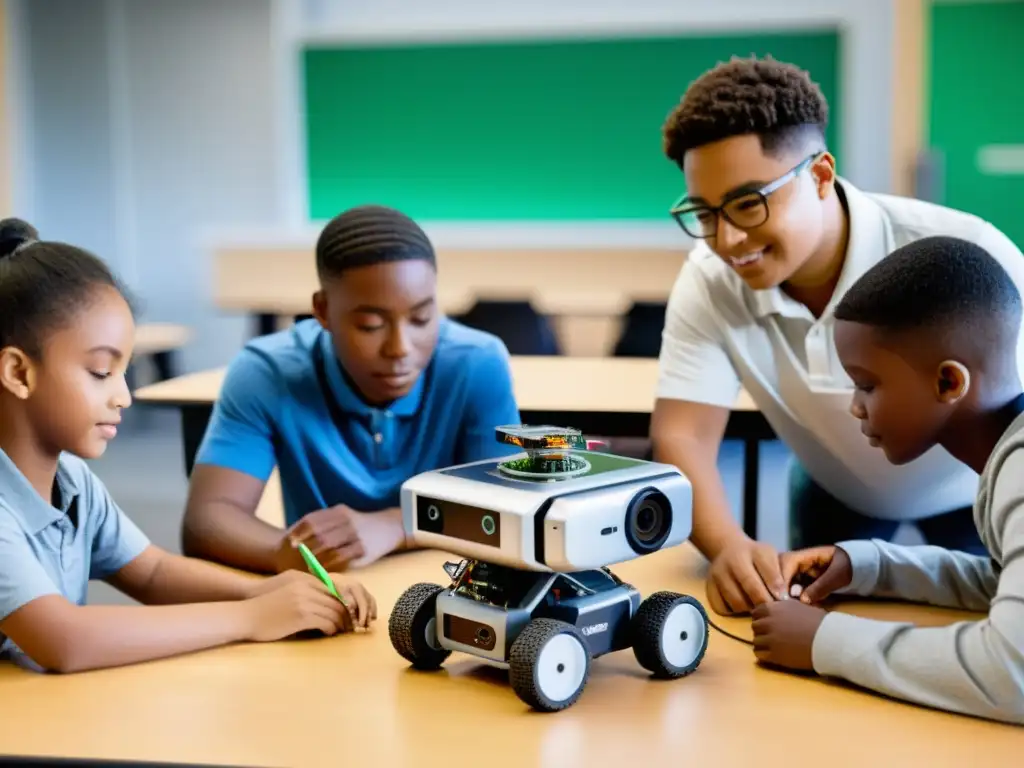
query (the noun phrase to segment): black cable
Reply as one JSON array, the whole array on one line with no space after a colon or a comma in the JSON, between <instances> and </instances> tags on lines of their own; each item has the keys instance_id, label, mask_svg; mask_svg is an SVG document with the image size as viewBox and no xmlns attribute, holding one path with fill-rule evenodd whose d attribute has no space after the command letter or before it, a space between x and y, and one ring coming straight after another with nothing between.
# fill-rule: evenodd
<instances>
[{"instance_id":1,"label":"black cable","mask_svg":"<svg viewBox=\"0 0 1024 768\"><path fill-rule=\"evenodd\" d=\"M725 630L718 626L708 618L708 624L714 629L725 636L744 644L753 646L753 642L752 640L740 637Z\"/></svg>"}]
</instances>

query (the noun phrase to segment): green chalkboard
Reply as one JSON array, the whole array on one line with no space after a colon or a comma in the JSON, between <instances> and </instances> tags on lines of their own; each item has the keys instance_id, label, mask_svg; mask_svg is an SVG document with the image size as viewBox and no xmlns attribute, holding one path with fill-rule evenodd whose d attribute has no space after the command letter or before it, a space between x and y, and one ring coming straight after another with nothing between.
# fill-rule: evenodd
<instances>
[{"instance_id":1,"label":"green chalkboard","mask_svg":"<svg viewBox=\"0 0 1024 768\"><path fill-rule=\"evenodd\" d=\"M670 203L683 191L681 175L661 153L661 125L690 82L707 69L734 56L769 55L805 67L819 84L831 105L830 145L840 150L838 107L840 103L840 35L834 30L748 36L696 36L638 39L562 40L307 47L303 53L309 213L314 220L329 218L348 207L370 201L395 206L423 220L665 220Z\"/></svg>"},{"instance_id":2,"label":"green chalkboard","mask_svg":"<svg viewBox=\"0 0 1024 768\"><path fill-rule=\"evenodd\" d=\"M979 161L979 151L992 146L1024 148L1024 2L936 3L931 12L929 145L942 160L944 180L941 203L987 218L1024 250L1024 170L1017 161L994 172Z\"/></svg>"}]
</instances>

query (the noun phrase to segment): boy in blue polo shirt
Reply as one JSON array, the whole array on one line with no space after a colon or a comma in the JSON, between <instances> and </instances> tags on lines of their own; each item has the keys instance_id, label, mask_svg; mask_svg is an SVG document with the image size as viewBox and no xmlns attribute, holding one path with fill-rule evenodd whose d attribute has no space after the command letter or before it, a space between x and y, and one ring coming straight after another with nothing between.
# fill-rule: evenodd
<instances>
[{"instance_id":1,"label":"boy in blue polo shirt","mask_svg":"<svg viewBox=\"0 0 1024 768\"><path fill-rule=\"evenodd\" d=\"M383 206L361 206L340 214L325 227L315 247L320 289L313 296L314 317L287 330L251 341L230 365L197 457L183 527L183 544L186 552L259 573L305 567L291 542L304 541L329 571L362 566L406 545L398 496L402 482L420 472L509 453L515 449L495 441L495 427L519 421L507 351L500 339L445 318L437 305L435 253L425 233L406 215ZM284 499L286 531L259 520L254 513L274 466L279 470Z\"/></svg>"}]
</instances>

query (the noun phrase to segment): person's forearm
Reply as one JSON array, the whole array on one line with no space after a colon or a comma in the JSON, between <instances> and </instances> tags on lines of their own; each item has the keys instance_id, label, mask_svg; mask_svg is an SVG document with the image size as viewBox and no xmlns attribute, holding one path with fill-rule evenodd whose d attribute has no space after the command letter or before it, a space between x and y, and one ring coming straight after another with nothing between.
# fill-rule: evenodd
<instances>
[{"instance_id":1,"label":"person's forearm","mask_svg":"<svg viewBox=\"0 0 1024 768\"><path fill-rule=\"evenodd\" d=\"M198 559L165 553L156 567L148 582L139 591L137 598L140 602L150 605L217 602L239 600L248 597L255 584L264 577L241 573Z\"/></svg>"},{"instance_id":2,"label":"person's forearm","mask_svg":"<svg viewBox=\"0 0 1024 768\"><path fill-rule=\"evenodd\" d=\"M187 555L204 558L249 571L263 573L277 573L277 550L283 534L282 530L233 505L220 502L208 502L202 510L190 510L186 513L182 542L183 552Z\"/></svg>"},{"instance_id":3,"label":"person's forearm","mask_svg":"<svg viewBox=\"0 0 1024 768\"><path fill-rule=\"evenodd\" d=\"M1009 596L989 619L972 623L958 622L947 626L917 627L908 622L885 622L836 611L829 613L819 627L813 646L813 667L820 675L841 678L867 689L893 697L940 709L996 720L1024 725L1024 663L1020 650L1024 635L1024 609Z\"/></svg>"},{"instance_id":4,"label":"person's forearm","mask_svg":"<svg viewBox=\"0 0 1024 768\"><path fill-rule=\"evenodd\" d=\"M404 521L401 507L395 507L384 510L380 514L388 517L390 526L393 530L396 543L392 551L402 551L416 549L417 545L412 539L407 536L404 525Z\"/></svg>"},{"instance_id":5,"label":"person's forearm","mask_svg":"<svg viewBox=\"0 0 1024 768\"><path fill-rule=\"evenodd\" d=\"M696 443L690 444L682 440L675 440L671 444L655 445L655 459L678 467L691 483L693 496L693 530L690 540L705 557L713 559L730 543L744 537L743 530L733 517L715 457L702 446Z\"/></svg>"},{"instance_id":6,"label":"person's forearm","mask_svg":"<svg viewBox=\"0 0 1024 768\"><path fill-rule=\"evenodd\" d=\"M906 546L876 540L841 542L840 546L846 551L850 559L853 577L850 585L840 592L858 595L900 599L940 606L977 611L987 611L998 586L998 578L993 568L991 559L930 545Z\"/></svg>"},{"instance_id":7,"label":"person's forearm","mask_svg":"<svg viewBox=\"0 0 1024 768\"><path fill-rule=\"evenodd\" d=\"M62 634L67 640L61 645L56 659L33 659L38 663L55 671L67 673L126 665L188 653L246 640L250 632L245 602L231 602L165 606L93 606L75 607Z\"/></svg>"}]
</instances>

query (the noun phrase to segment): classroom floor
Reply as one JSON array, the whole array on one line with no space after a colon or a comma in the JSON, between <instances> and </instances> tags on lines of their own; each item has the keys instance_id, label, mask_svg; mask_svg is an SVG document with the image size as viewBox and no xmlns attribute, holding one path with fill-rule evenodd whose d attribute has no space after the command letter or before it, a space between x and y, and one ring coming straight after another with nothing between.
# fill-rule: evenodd
<instances>
[{"instance_id":1,"label":"classroom floor","mask_svg":"<svg viewBox=\"0 0 1024 768\"><path fill-rule=\"evenodd\" d=\"M184 474L180 425L177 412L136 405L125 413L121 431L102 458L91 463L94 470L107 486L115 500L155 543L171 551L179 552L179 528L187 493L187 482ZM785 546L787 490L786 486L789 452L780 442L762 444L760 500L760 537L780 548ZM743 484L742 443L730 441L723 445L719 462L735 515L739 518ZM127 599L104 584L93 583L90 588L90 602L125 603ZM912 529L903 532L900 539L905 541L915 536Z\"/></svg>"}]
</instances>

